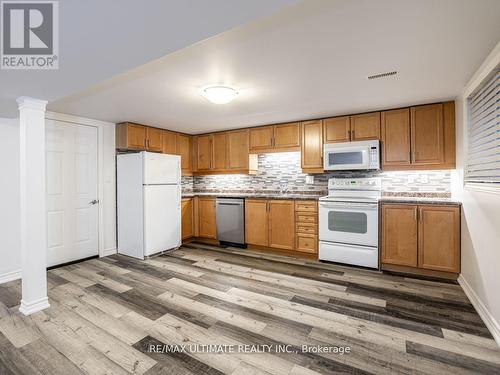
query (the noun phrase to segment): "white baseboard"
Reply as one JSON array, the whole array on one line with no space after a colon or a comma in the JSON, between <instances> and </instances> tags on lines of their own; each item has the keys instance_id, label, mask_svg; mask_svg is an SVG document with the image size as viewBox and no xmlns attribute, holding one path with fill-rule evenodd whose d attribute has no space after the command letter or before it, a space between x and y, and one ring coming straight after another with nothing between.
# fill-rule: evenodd
<instances>
[{"instance_id":1,"label":"white baseboard","mask_svg":"<svg viewBox=\"0 0 500 375\"><path fill-rule=\"evenodd\" d=\"M493 336L497 344L500 346L500 325L492 315L464 277L460 274L458 278L459 283L472 304Z\"/></svg>"},{"instance_id":2,"label":"white baseboard","mask_svg":"<svg viewBox=\"0 0 500 375\"><path fill-rule=\"evenodd\" d=\"M21 278L21 271L19 270L15 271L14 271L2 274L1 276L0 274L0 284L6 283L11 281L16 280Z\"/></svg>"},{"instance_id":3,"label":"white baseboard","mask_svg":"<svg viewBox=\"0 0 500 375\"><path fill-rule=\"evenodd\" d=\"M101 255L100 253L100 257L103 257L112 255L117 253L117 249L115 248L110 248L108 249L104 249L102 253Z\"/></svg>"},{"instance_id":4,"label":"white baseboard","mask_svg":"<svg viewBox=\"0 0 500 375\"><path fill-rule=\"evenodd\" d=\"M26 302L23 300L21 300L21 304L19 308L19 311L25 315L30 315L34 313L38 312L50 307L50 305L48 302L48 297L44 297L32 302Z\"/></svg>"}]
</instances>

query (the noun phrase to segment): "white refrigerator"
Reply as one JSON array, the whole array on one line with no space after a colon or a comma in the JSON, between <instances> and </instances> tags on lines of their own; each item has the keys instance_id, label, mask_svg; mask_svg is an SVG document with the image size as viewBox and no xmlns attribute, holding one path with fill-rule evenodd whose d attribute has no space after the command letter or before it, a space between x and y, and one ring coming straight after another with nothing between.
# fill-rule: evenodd
<instances>
[{"instance_id":1,"label":"white refrigerator","mask_svg":"<svg viewBox=\"0 0 500 375\"><path fill-rule=\"evenodd\" d=\"M159 252L179 247L181 243L181 163L180 156L145 152L124 154L117 155L117 219L118 253L141 259Z\"/></svg>"}]
</instances>

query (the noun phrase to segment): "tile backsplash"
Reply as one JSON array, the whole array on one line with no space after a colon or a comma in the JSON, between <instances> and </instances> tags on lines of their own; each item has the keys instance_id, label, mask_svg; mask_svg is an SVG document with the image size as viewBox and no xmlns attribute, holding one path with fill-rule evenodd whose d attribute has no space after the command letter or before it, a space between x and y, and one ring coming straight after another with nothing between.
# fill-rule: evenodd
<instances>
[{"instance_id":1,"label":"tile backsplash","mask_svg":"<svg viewBox=\"0 0 500 375\"><path fill-rule=\"evenodd\" d=\"M319 174L314 174L314 184L306 184L306 174L302 174L300 166L300 153L296 152L279 153L262 154L258 155L258 175L214 175L190 177L186 176L182 178L182 186L183 192L196 192L225 191L229 192L242 191L278 191L286 188L290 193L315 192L323 194L327 193L328 179L332 177L381 177L383 192L404 193L450 193L450 170L428 171L369 172L338 172Z\"/></svg>"}]
</instances>

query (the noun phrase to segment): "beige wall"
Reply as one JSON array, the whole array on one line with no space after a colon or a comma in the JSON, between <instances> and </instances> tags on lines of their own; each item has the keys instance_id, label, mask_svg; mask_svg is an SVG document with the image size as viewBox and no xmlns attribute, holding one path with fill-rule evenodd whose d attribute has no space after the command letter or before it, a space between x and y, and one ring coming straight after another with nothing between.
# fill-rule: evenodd
<instances>
[{"instance_id":1,"label":"beige wall","mask_svg":"<svg viewBox=\"0 0 500 375\"><path fill-rule=\"evenodd\" d=\"M452 174L452 196L462 201L462 267L461 284L478 311L500 345L500 201L500 186L496 192L486 192L463 187L464 151L464 139L466 126L465 99L470 93L487 75L500 60L500 42L492 52L464 89L463 93L456 101L457 129L457 171Z\"/></svg>"}]
</instances>

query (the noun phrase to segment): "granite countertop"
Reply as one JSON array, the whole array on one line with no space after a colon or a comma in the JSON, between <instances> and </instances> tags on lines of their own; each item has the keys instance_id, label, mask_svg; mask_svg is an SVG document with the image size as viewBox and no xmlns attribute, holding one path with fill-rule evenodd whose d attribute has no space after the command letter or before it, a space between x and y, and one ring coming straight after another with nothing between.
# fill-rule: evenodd
<instances>
[{"instance_id":1,"label":"granite countertop","mask_svg":"<svg viewBox=\"0 0 500 375\"><path fill-rule=\"evenodd\" d=\"M210 192L187 192L182 194L182 198L188 198L197 196L202 197L216 197L239 198L270 199L284 199L307 200L317 200L321 197L326 196L327 192L315 192L307 193L303 192L291 193L283 193L271 191L267 192L260 192L258 193L245 191L239 192L218 192L212 191ZM383 195L379 202L385 203L424 204L462 205L460 204L462 203L449 197L436 194L417 194L413 195L401 194L389 194L387 195Z\"/></svg>"},{"instance_id":2,"label":"granite countertop","mask_svg":"<svg viewBox=\"0 0 500 375\"><path fill-rule=\"evenodd\" d=\"M419 196L382 196L379 202L386 203L392 203L415 204L421 204L454 205L461 205L461 202L448 197L439 197L423 196L425 197Z\"/></svg>"},{"instance_id":3,"label":"granite countertop","mask_svg":"<svg viewBox=\"0 0 500 375\"><path fill-rule=\"evenodd\" d=\"M326 195L326 193L315 194L307 193L290 193L282 194L278 192L264 192L260 193L242 192L219 193L215 192L194 192L190 193L183 193L181 198L188 198L197 196L202 197L215 197L238 198L245 198L268 199L284 199L307 200L317 200L321 197Z\"/></svg>"}]
</instances>

